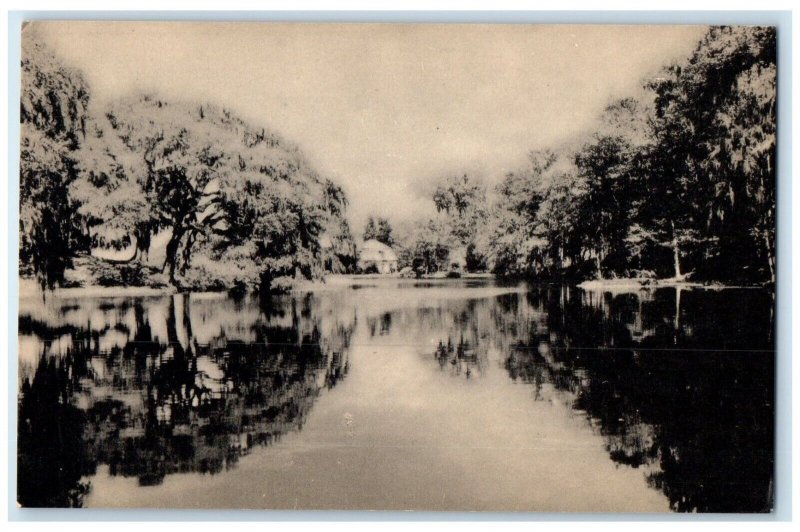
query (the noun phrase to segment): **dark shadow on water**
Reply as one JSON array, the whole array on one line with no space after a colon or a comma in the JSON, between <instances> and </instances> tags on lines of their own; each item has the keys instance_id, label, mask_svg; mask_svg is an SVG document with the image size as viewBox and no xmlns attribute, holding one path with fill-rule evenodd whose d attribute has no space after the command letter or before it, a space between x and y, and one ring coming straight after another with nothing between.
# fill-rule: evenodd
<instances>
[{"instance_id":1,"label":"dark shadow on water","mask_svg":"<svg viewBox=\"0 0 800 532\"><path fill-rule=\"evenodd\" d=\"M18 501L25 507L81 507L84 495L90 490L90 484L80 481L83 476L94 472L94 465L87 458L84 446L84 432L87 425L86 413L70 404L69 397L72 392L71 380L68 374L73 363L71 356L60 360L42 356L32 380L26 380L22 385L19 405L18 454L18 477L17 481Z\"/></svg>"},{"instance_id":2,"label":"dark shadow on water","mask_svg":"<svg viewBox=\"0 0 800 532\"><path fill-rule=\"evenodd\" d=\"M768 293L757 291L680 291L664 288L646 296L590 294L575 289L545 288L528 293L527 303L542 322L511 347L506 364L510 377L532 383L538 390L547 384L573 398L572 408L584 413L605 438L608 454L616 463L645 470L648 483L666 494L675 512L762 512L771 510L774 461L774 358L769 307L773 303Z\"/></svg>"},{"instance_id":3,"label":"dark shadow on water","mask_svg":"<svg viewBox=\"0 0 800 532\"><path fill-rule=\"evenodd\" d=\"M488 299L459 301L443 309L418 309L417 322L441 329L442 337L428 356L454 375L477 374L465 353L485 353L474 360L484 360L487 343L495 348L510 379L532 385L535 399L565 402L603 438L609 458L622 467L640 468L650 486L663 492L676 512L770 512L773 506L774 450L774 361L772 297L767 290L692 290L668 288L615 295L556 285L531 286L526 294L510 293Z\"/></svg>"},{"instance_id":4,"label":"dark shadow on water","mask_svg":"<svg viewBox=\"0 0 800 532\"><path fill-rule=\"evenodd\" d=\"M70 327L48 332L44 324L28 317L20 319L20 332L48 338L67 333L71 339L65 355L41 357L33 374L22 379L19 406L18 501L25 507L80 507L91 485L82 479L95 473L99 465L107 465L110 474L136 478L141 486L160 484L169 474L192 472L214 474L231 468L255 447L271 445L289 431L300 430L321 389L334 387L349 371L347 355L353 324L338 323L323 331L314 300L286 301L280 310L273 307L249 322L235 323L256 338L243 343L220 333L204 346L194 341L187 305L176 306L174 298L170 302L166 319L167 341L156 340L143 305L134 305L135 331L124 345L101 351L98 339L102 333L121 328L110 324L102 331Z\"/></svg>"},{"instance_id":5,"label":"dark shadow on water","mask_svg":"<svg viewBox=\"0 0 800 532\"><path fill-rule=\"evenodd\" d=\"M33 312L19 317L20 334L45 340L45 347L21 373L19 411L18 496L22 506L80 506L91 489L90 478L102 464L111 474L135 478L141 486L161 483L167 475L183 472L212 475L229 469L254 448L269 446L287 433L300 430L321 391L335 386L348 374L350 340L360 314L368 337L392 336L391 342L434 343L420 349L433 371L444 371L473 385L490 385L485 372L498 371L533 391L534 400L565 402L587 424L587 437L604 445L609 459L621 468L639 469L649 485L665 494L674 512L762 512L771 510L774 461L774 349L771 293L759 290L679 290L670 288L616 295L556 285L544 285L500 296L425 299L415 306L360 308L361 293L349 290L296 297L284 296L255 301L244 298L192 301L182 296L148 301L133 299L86 308L87 304L61 304L54 320Z\"/></svg>"}]
</instances>

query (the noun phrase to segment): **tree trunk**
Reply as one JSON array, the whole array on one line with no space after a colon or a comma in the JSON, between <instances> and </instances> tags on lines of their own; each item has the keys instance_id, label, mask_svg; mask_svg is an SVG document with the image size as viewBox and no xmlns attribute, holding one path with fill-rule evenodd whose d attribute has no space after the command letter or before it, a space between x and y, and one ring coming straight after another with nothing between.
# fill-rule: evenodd
<instances>
[{"instance_id":1,"label":"tree trunk","mask_svg":"<svg viewBox=\"0 0 800 532\"><path fill-rule=\"evenodd\" d=\"M775 267L775 258L773 250L771 241L769 237L769 232L765 230L762 232L762 236L765 246L771 282L774 286L776 280Z\"/></svg>"},{"instance_id":2,"label":"tree trunk","mask_svg":"<svg viewBox=\"0 0 800 532\"><path fill-rule=\"evenodd\" d=\"M170 283L174 285L176 281L175 275L177 263L177 256L180 243L183 236L183 232L179 232L172 230L174 231L166 247L166 255L164 264L162 268L162 272L167 272L168 270Z\"/></svg>"},{"instance_id":3,"label":"tree trunk","mask_svg":"<svg viewBox=\"0 0 800 532\"><path fill-rule=\"evenodd\" d=\"M595 253L595 259L597 271L597 276L598 280L603 280L603 274L601 264L602 264L603 256L602 252L598 249Z\"/></svg>"},{"instance_id":4,"label":"tree trunk","mask_svg":"<svg viewBox=\"0 0 800 532\"><path fill-rule=\"evenodd\" d=\"M671 244L672 246L674 259L675 279L678 280L682 280L683 276L681 272L680 263L680 252L679 245L675 228L673 223L671 221L672 233L672 240Z\"/></svg>"}]
</instances>

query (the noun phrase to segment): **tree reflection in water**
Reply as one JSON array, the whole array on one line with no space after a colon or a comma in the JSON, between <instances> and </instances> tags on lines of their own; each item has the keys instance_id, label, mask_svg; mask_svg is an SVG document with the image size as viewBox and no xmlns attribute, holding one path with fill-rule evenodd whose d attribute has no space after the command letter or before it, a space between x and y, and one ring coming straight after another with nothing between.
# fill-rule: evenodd
<instances>
[{"instance_id":1,"label":"tree reflection in water","mask_svg":"<svg viewBox=\"0 0 800 532\"><path fill-rule=\"evenodd\" d=\"M455 377L482 374L488 366L489 348L512 380L533 384L535 399L565 402L603 436L609 457L620 466L641 468L651 486L665 493L674 512L762 512L771 510L774 466L774 360L772 298L768 291L751 289L693 290L669 288L618 294L585 291L575 287L533 286L526 294L508 293L493 298L442 301L411 311L403 309L382 317L381 323L402 324L413 331L410 337L438 339L427 355Z\"/></svg>"},{"instance_id":2,"label":"tree reflection in water","mask_svg":"<svg viewBox=\"0 0 800 532\"><path fill-rule=\"evenodd\" d=\"M530 310L528 334L521 336L510 350L505 366L512 377L541 387L548 383L571 398L573 409L583 412L604 436L610 457L619 464L644 468L650 485L665 492L674 511L727 512L763 512L772 509L774 417L774 357L769 309L773 300L763 291L685 291L678 295L674 289L661 289L648 294L595 294L567 288L542 288L531 291L525 300ZM501 328L519 317L498 313Z\"/></svg>"},{"instance_id":3,"label":"tree reflection in water","mask_svg":"<svg viewBox=\"0 0 800 532\"><path fill-rule=\"evenodd\" d=\"M535 286L524 292L496 293L482 297L429 290L370 294L368 290L332 291L313 296L272 300L265 304L227 298L212 300L185 297L100 301L89 299L55 308L33 309L20 314L21 340L50 339L31 356L21 358L18 472L19 500L24 506L79 506L90 487L87 480L102 463L113 475L136 477L141 485L158 484L168 475L180 472L216 473L231 467L253 447L269 445L291 430L299 430L321 390L335 385L348 373L348 349L358 316L363 316L364 340L380 345L411 345L431 368L485 386L531 385L536 399L568 404L573 415L584 418L617 466L640 469L650 485L666 494L674 511L731 512L768 511L772 505L774 414L774 361L771 293L759 290L677 290L669 288L621 294L589 292L573 287Z\"/></svg>"},{"instance_id":4,"label":"tree reflection in water","mask_svg":"<svg viewBox=\"0 0 800 532\"><path fill-rule=\"evenodd\" d=\"M440 340L434 355L442 370L449 369L453 375L462 375L469 379L474 375L482 375L486 369L488 359L486 345L480 342L476 333L472 335L473 340L465 339L462 331L456 344L448 334L446 343Z\"/></svg>"},{"instance_id":5,"label":"tree reflection in water","mask_svg":"<svg viewBox=\"0 0 800 532\"><path fill-rule=\"evenodd\" d=\"M160 484L168 474L187 472L216 473L235 465L239 458L255 446L268 446L290 430L299 430L321 389L333 387L348 373L347 351L354 324L321 318L318 300L308 297L301 300L270 301L248 321L239 314L207 306L204 317L230 319L232 323L220 325L220 332L201 344L193 334L187 297L173 296L166 310L166 339L154 336L151 319L158 307L139 301L131 306L113 304L105 309L120 318L98 327L52 326L28 317L20 320L20 333L51 339L68 333L69 345L61 355L42 354L33 373L23 376L19 405L18 501L27 507L80 506L91 486L82 479L95 473L99 463L108 465L110 474L137 478L140 485ZM124 332L126 340L105 350L102 341L116 331ZM243 329L247 331L247 342L228 336Z\"/></svg>"}]
</instances>

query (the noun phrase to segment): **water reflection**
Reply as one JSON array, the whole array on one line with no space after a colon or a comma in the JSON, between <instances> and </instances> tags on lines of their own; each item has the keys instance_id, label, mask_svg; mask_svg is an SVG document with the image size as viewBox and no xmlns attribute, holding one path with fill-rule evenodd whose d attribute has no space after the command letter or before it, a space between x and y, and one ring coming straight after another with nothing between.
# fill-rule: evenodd
<instances>
[{"instance_id":1,"label":"water reflection","mask_svg":"<svg viewBox=\"0 0 800 532\"><path fill-rule=\"evenodd\" d=\"M474 390L490 387L488 397L518 397L509 388L528 388L536 405L562 405L581 423L580 445L600 444L604 461L631 472L641 472L640 481L666 497L673 511L730 512L767 512L772 506L774 416L774 360L770 293L757 290L659 290L613 294L559 286L534 286L521 291L441 283L432 286L364 287L265 301L200 295L26 302L20 315L19 500L25 506L79 506L91 488L92 477L102 463L111 475L136 478L140 486L157 485L172 473L214 474L234 468L242 456L300 430L322 392L348 376L354 337L364 344L352 369L368 368L356 388L349 388L351 410L361 401L377 401L358 416L391 411L415 421L391 436L398 449L421 440L446 450L457 436L463 449L497 446L495 432L528 439L530 427L491 425L516 418L504 415L524 405L481 401L455 406L459 419L440 419L448 407L443 381ZM417 368L380 357L391 351L392 357L417 356L424 373L445 375L438 380L417 376L415 384L396 373ZM510 457L499 456L469 474L505 480ZM395 471L393 485L379 485L389 498L393 489L413 492L419 485L403 485ZM516 463L522 487L527 469L543 470L532 455L529 464ZM369 433L377 425L362 423L358 429L378 443L388 436ZM414 456L397 452L403 467L414 469ZM386 387L386 393L369 395L364 382ZM463 430L469 417L485 420L470 433ZM552 433L547 425L536 427L538 439ZM540 491L554 479L532 478ZM341 412L332 412L330 423L341 423ZM452 485L466 491L454 477Z\"/></svg>"},{"instance_id":2,"label":"water reflection","mask_svg":"<svg viewBox=\"0 0 800 532\"><path fill-rule=\"evenodd\" d=\"M511 349L506 366L512 378L532 383L539 390L546 382L569 397L574 409L584 412L605 438L609 456L617 463L646 469L648 484L665 492L673 510L709 512L763 512L772 508L774 355L771 342L770 296L758 291L725 292L660 290L643 294L595 294L567 289L542 289L530 292L525 299L533 315L545 316Z\"/></svg>"},{"instance_id":3,"label":"water reflection","mask_svg":"<svg viewBox=\"0 0 800 532\"><path fill-rule=\"evenodd\" d=\"M473 335L473 341L465 340L463 334L459 338L457 345L449 335L446 343L440 341L436 349L435 356L442 370L447 369L449 364L452 374L459 376L463 374L467 379L476 374L480 375L486 370L487 364L487 348L478 341L477 335Z\"/></svg>"},{"instance_id":4,"label":"water reflection","mask_svg":"<svg viewBox=\"0 0 800 532\"><path fill-rule=\"evenodd\" d=\"M348 372L347 350L353 324L325 318L317 300L270 301L268 306L244 305L239 301L189 302L184 295L148 300L101 302L95 306L62 306L60 323L54 326L29 315L20 319L20 334L53 341L41 341L41 355L31 375L23 362L19 414L18 499L23 506L80 506L91 485L80 479L95 474L98 464L108 465L111 474L137 478L141 486L158 485L168 474L189 472L216 473L231 468L255 446L268 446L290 430L299 430L321 389L334 387ZM85 328L72 324L86 320Z\"/></svg>"},{"instance_id":5,"label":"water reflection","mask_svg":"<svg viewBox=\"0 0 800 532\"><path fill-rule=\"evenodd\" d=\"M774 359L770 314L772 299L768 293L754 290L694 291L667 289L614 295L564 287L534 287L523 298L513 293L466 307L470 319L456 319L462 326L439 343L433 355L441 367L454 366L453 374L470 376L470 361L479 368L485 367L486 347L478 338L490 339L505 357L503 365L511 378L533 385L535 399L565 401L604 437L610 458L621 465L644 469L648 483L666 494L673 510L681 512L762 512L772 510L774 418Z\"/></svg>"}]
</instances>

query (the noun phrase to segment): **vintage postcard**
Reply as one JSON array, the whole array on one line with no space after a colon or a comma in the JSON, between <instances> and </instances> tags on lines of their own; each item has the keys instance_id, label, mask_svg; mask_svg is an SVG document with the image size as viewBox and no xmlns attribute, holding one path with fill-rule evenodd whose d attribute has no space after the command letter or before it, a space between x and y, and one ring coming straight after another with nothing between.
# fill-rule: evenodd
<instances>
[{"instance_id":1,"label":"vintage postcard","mask_svg":"<svg viewBox=\"0 0 800 532\"><path fill-rule=\"evenodd\" d=\"M774 509L775 429L776 28L767 26L35 21L21 27L17 501L23 507L574 512L770 512Z\"/></svg>"}]
</instances>

